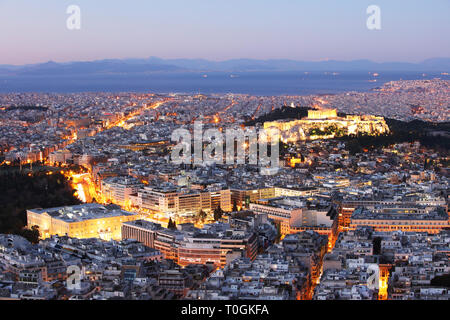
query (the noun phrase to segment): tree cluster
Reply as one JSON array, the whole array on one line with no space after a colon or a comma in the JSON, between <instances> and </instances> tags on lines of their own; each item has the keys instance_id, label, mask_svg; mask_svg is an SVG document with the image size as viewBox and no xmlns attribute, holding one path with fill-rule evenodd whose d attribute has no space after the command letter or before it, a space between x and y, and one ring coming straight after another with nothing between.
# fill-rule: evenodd
<instances>
[{"instance_id":1,"label":"tree cluster","mask_svg":"<svg viewBox=\"0 0 450 320\"><path fill-rule=\"evenodd\" d=\"M0 173L0 233L9 233L21 235L35 243L39 230L35 229L29 230L24 229L27 223L26 216L26 210L36 208L46 208L80 204L82 202L74 195L75 191L71 187L64 175L58 172L48 175L44 172L29 173L1 168Z\"/></svg>"}]
</instances>

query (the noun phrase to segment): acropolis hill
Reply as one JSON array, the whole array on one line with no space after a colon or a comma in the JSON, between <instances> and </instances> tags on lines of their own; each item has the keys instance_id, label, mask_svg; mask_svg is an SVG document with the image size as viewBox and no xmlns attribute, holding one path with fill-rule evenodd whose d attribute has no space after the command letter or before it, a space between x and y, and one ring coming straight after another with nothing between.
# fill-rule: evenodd
<instances>
[{"instance_id":1,"label":"acropolis hill","mask_svg":"<svg viewBox=\"0 0 450 320\"><path fill-rule=\"evenodd\" d=\"M270 132L271 128L276 128L280 131L283 143L294 142L303 140L326 139L354 134L380 135L389 132L389 128L383 117L368 115L347 115L344 117L339 117L336 109L322 109L320 110L308 110L308 116L299 120L284 120L265 122L263 127Z\"/></svg>"}]
</instances>

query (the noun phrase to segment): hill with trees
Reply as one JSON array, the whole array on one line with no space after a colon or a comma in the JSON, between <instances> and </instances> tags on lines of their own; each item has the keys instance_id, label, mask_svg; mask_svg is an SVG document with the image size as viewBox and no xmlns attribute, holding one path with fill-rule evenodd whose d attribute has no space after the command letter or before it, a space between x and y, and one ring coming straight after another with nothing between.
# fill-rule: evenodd
<instances>
[{"instance_id":1,"label":"hill with trees","mask_svg":"<svg viewBox=\"0 0 450 320\"><path fill-rule=\"evenodd\" d=\"M419 141L425 147L446 151L450 150L450 122L429 122L416 119L408 122L389 118L384 118L388 126L389 126L391 133L377 136L372 136L365 134L343 136L338 138L346 142L347 149L353 154L361 152L365 149L369 150L387 146L398 143ZM251 119L245 122L245 126L253 126L258 123L263 123L267 121L272 121L294 119L300 119L306 117L309 110L315 110L314 108L308 107L299 107L293 108L289 106L283 106L259 117L255 119ZM347 114L338 111L338 116L345 117Z\"/></svg>"},{"instance_id":2,"label":"hill with trees","mask_svg":"<svg viewBox=\"0 0 450 320\"><path fill-rule=\"evenodd\" d=\"M32 242L36 242L39 235L38 229L30 230L24 228L27 222L26 217L26 210L34 208L46 208L79 204L82 202L74 195L75 191L71 187L65 176L59 172L53 172L52 174L42 171L31 173L2 167L0 170L0 233L7 234L17 234L23 236Z\"/></svg>"},{"instance_id":3,"label":"hill with trees","mask_svg":"<svg viewBox=\"0 0 450 320\"><path fill-rule=\"evenodd\" d=\"M340 138L338 138L346 142L347 149L353 154L361 152L365 149L371 150L392 145L397 143L412 142L419 141L424 147L440 150L447 152L450 150L450 122L444 122L436 123L419 120L415 120L408 122L387 118L385 120L391 132L387 134L377 136L359 135L347 136Z\"/></svg>"}]
</instances>

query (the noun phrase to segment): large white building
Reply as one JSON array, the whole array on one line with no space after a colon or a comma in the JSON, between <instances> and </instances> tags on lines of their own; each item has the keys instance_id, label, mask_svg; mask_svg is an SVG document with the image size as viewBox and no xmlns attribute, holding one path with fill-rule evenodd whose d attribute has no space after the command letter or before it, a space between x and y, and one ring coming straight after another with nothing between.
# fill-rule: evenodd
<instances>
[{"instance_id":1,"label":"large white building","mask_svg":"<svg viewBox=\"0 0 450 320\"><path fill-rule=\"evenodd\" d=\"M62 236L66 235L76 238L101 238L107 240L113 239L116 240L121 240L121 227L123 222L132 221L139 219L138 214L122 210L116 206L112 207L94 203L88 203L79 205L42 209L31 209L27 210L27 224L28 228L38 225L41 238L47 238L53 235L57 235Z\"/></svg>"}]
</instances>

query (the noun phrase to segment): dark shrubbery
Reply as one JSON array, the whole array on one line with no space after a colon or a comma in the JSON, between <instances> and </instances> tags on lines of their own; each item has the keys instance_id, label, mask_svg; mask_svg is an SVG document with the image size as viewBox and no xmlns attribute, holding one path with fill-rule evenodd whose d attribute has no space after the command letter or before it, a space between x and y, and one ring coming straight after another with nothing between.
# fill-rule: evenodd
<instances>
[{"instance_id":1,"label":"dark shrubbery","mask_svg":"<svg viewBox=\"0 0 450 320\"><path fill-rule=\"evenodd\" d=\"M82 202L74 196L74 192L64 175L58 172L49 175L45 172L36 172L32 174L8 168L0 168L0 233L10 233L22 235L33 242L36 238L37 230L27 230L23 228L26 224L26 210L34 208L45 208L79 204Z\"/></svg>"}]
</instances>

